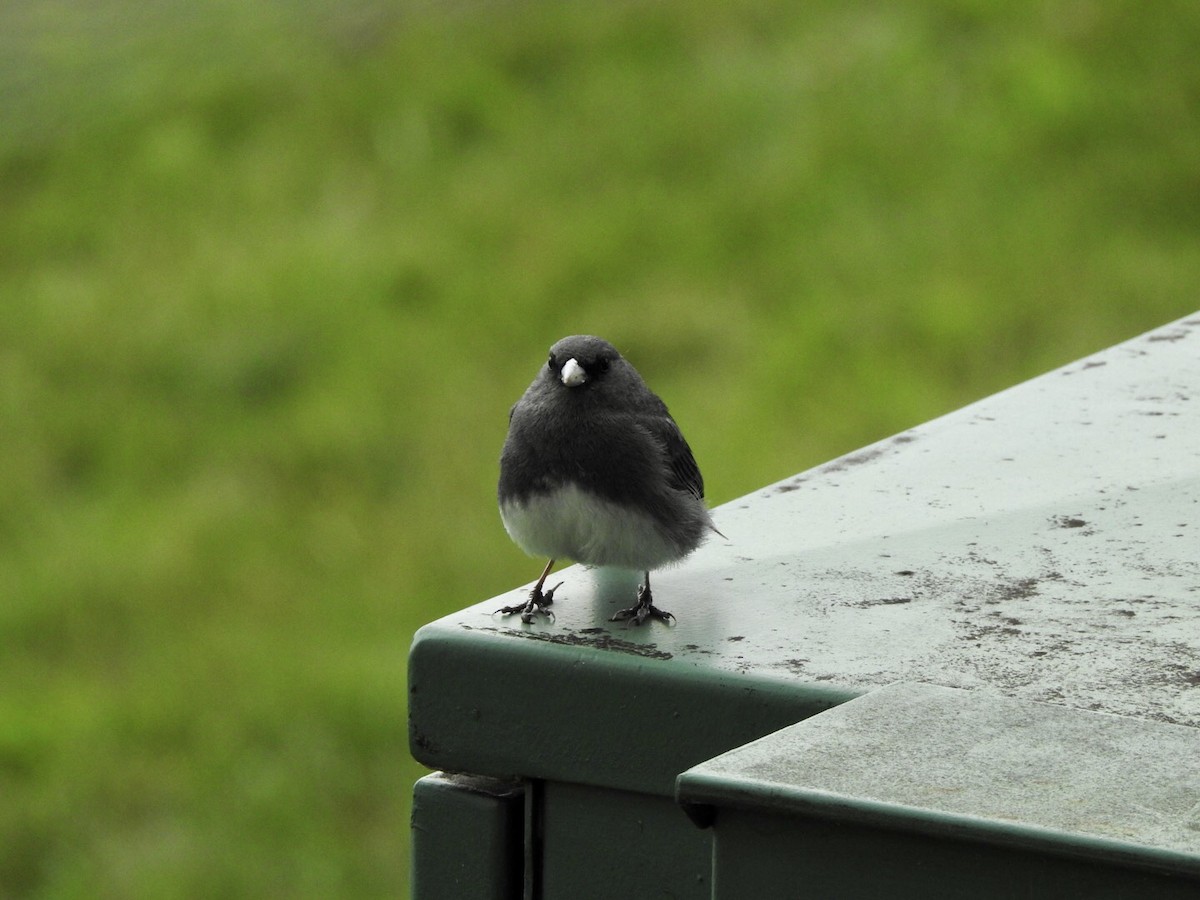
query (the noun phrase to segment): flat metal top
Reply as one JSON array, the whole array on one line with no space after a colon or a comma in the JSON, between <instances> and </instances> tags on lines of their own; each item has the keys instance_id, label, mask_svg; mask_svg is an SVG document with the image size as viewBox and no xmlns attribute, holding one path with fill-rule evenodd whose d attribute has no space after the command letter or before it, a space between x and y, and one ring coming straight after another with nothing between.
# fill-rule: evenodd
<instances>
[{"instance_id":1,"label":"flat metal top","mask_svg":"<svg viewBox=\"0 0 1200 900\"><path fill-rule=\"evenodd\" d=\"M701 764L679 776L681 801L911 830L1115 861L1114 854L1132 862L1200 874L1200 730L920 684L902 684L883 688Z\"/></svg>"},{"instance_id":2,"label":"flat metal top","mask_svg":"<svg viewBox=\"0 0 1200 900\"><path fill-rule=\"evenodd\" d=\"M678 616L675 626L610 623L611 612L629 603L632 583L617 591L599 570L563 569L552 620L526 625L493 612L518 600L529 586L462 610L420 630L409 661L414 755L431 765L492 774L531 774L549 758L531 745L536 740L588 758L590 774L608 757L613 769L591 783L619 783L620 756L639 740L660 739L664 751L718 731L706 698L729 694L720 716L745 716L743 725L694 750L710 756L833 704L893 682L924 682L1200 727L1200 314L1196 314L715 509L714 519L729 541L714 538L680 566L652 575L656 604ZM670 791L674 773L707 757L681 754L651 778L633 774L627 786ZM817 699L803 711L783 708L801 693ZM589 730L609 732L581 749L578 735ZM763 713L743 712L747 697L763 700ZM684 691L667 697L665 683Z\"/></svg>"},{"instance_id":3,"label":"flat metal top","mask_svg":"<svg viewBox=\"0 0 1200 900\"><path fill-rule=\"evenodd\" d=\"M716 509L714 517L729 542L715 538L682 565L651 576L658 604L678 615L677 626L631 628L606 619L629 600L627 594L605 597L598 575L578 566L562 571L553 624L525 625L491 615L500 602L513 603L520 590L457 613L454 620L476 627L539 633L592 646L628 642L687 665L864 688L915 680L1200 726L1200 313L1085 359Z\"/></svg>"}]
</instances>

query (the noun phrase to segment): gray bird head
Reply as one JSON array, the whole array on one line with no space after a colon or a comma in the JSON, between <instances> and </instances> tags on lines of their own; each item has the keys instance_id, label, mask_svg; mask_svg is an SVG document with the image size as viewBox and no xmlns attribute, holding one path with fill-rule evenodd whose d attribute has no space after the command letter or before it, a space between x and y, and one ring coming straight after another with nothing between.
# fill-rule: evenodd
<instances>
[{"instance_id":1,"label":"gray bird head","mask_svg":"<svg viewBox=\"0 0 1200 900\"><path fill-rule=\"evenodd\" d=\"M668 415L665 405L647 386L635 368L607 341L591 335L575 335L561 339L551 347L548 360L527 391L526 398L537 407L553 409L556 415L594 415L605 409L608 413Z\"/></svg>"},{"instance_id":2,"label":"gray bird head","mask_svg":"<svg viewBox=\"0 0 1200 900\"><path fill-rule=\"evenodd\" d=\"M587 335L576 335L561 339L551 347L546 367L546 376L557 381L560 385L570 389L592 388L607 381L615 363L617 377L623 379L629 377L625 370L630 368L612 344L598 337Z\"/></svg>"}]
</instances>

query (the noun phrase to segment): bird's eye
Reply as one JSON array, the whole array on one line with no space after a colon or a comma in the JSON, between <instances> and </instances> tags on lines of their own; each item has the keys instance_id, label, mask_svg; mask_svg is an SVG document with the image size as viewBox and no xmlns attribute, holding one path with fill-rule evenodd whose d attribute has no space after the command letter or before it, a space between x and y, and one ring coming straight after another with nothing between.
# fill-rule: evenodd
<instances>
[{"instance_id":1,"label":"bird's eye","mask_svg":"<svg viewBox=\"0 0 1200 900\"><path fill-rule=\"evenodd\" d=\"M557 362L553 354L550 354L548 358L547 365L548 369L556 373L560 372L563 364Z\"/></svg>"}]
</instances>

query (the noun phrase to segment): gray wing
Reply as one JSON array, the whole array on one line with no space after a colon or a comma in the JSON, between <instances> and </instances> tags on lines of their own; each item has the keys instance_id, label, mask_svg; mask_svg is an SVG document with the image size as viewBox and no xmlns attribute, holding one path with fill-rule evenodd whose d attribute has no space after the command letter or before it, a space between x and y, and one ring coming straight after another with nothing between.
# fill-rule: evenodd
<instances>
[{"instance_id":1,"label":"gray wing","mask_svg":"<svg viewBox=\"0 0 1200 900\"><path fill-rule=\"evenodd\" d=\"M663 445L667 455L670 471L670 486L674 489L691 493L702 500L704 496L703 478L689 446L674 420L668 416L654 419L651 425L654 435Z\"/></svg>"}]
</instances>

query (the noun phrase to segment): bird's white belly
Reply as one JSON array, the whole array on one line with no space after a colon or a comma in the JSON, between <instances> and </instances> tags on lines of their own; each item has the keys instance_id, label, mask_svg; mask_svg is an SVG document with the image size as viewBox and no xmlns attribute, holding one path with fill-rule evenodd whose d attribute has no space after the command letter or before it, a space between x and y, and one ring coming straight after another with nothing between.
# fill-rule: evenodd
<instances>
[{"instance_id":1,"label":"bird's white belly","mask_svg":"<svg viewBox=\"0 0 1200 900\"><path fill-rule=\"evenodd\" d=\"M678 560L684 555L676 544L669 540L651 517L587 493L572 483L555 491L536 495L523 503L511 501L501 505L501 516L508 534L527 554L552 558L565 558L589 565L612 566L641 570L653 569Z\"/></svg>"}]
</instances>

